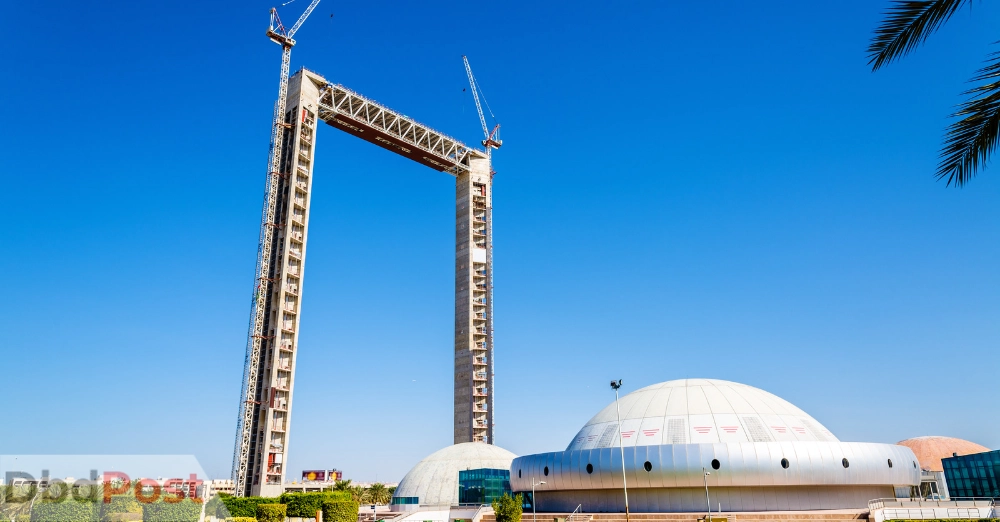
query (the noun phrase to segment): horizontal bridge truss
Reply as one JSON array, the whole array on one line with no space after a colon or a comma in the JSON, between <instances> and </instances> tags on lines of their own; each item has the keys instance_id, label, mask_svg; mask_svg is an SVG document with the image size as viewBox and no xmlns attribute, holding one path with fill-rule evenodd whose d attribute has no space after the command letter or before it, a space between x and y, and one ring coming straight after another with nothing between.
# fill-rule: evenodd
<instances>
[{"instance_id":1,"label":"horizontal bridge truss","mask_svg":"<svg viewBox=\"0 0 1000 522\"><path fill-rule=\"evenodd\" d=\"M341 85L328 84L319 92L318 115L321 120L348 133L434 169L457 176L469 172L470 156L486 157L485 152L471 148L457 140L432 129L354 92Z\"/></svg>"}]
</instances>

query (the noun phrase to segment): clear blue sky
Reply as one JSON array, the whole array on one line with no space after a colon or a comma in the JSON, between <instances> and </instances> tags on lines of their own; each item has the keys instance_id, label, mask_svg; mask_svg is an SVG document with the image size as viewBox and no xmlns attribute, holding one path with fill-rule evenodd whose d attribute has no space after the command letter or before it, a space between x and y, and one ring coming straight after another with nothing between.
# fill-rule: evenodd
<instances>
[{"instance_id":1,"label":"clear blue sky","mask_svg":"<svg viewBox=\"0 0 1000 522\"><path fill-rule=\"evenodd\" d=\"M963 190L949 189L931 177L947 115L998 35L1000 8L985 2L960 13L918 53L876 75L868 71L864 50L886 2L627 2L366 3L324 0L298 35L292 68L305 66L469 143L481 139L460 56L466 53L503 127L504 148L495 155L496 372L497 443L519 454L563 449L582 424L614 398L606 382L624 378L625 391L674 378L707 377L739 381L771 391L810 412L843 440L887 442L928 434L957 436L1000 448L996 359L1000 342L1000 171L987 171ZM270 2L14 2L8 8L2 113L4 192L1 269L6 276L0 312L4 401L0 453L192 453L213 476L228 475L236 421L271 113L281 50L264 37ZM357 480L398 480L418 459L452 442L453 179L326 127L319 135L289 470L336 466ZM280 11L290 24L308 3L298 0Z\"/></svg>"}]
</instances>

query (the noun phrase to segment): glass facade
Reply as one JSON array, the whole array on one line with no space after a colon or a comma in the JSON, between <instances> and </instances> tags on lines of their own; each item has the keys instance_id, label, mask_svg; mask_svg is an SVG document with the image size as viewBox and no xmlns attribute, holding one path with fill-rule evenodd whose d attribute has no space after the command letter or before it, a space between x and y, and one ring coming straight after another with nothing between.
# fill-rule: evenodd
<instances>
[{"instance_id":1,"label":"glass facade","mask_svg":"<svg viewBox=\"0 0 1000 522\"><path fill-rule=\"evenodd\" d=\"M949 492L950 498L965 497L1000 497L1000 450L962 456L955 456L942 459L944 473Z\"/></svg>"},{"instance_id":2,"label":"glass facade","mask_svg":"<svg viewBox=\"0 0 1000 522\"><path fill-rule=\"evenodd\" d=\"M390 500L392 505L414 505L419 504L419 497L394 497Z\"/></svg>"},{"instance_id":3,"label":"glass facade","mask_svg":"<svg viewBox=\"0 0 1000 522\"><path fill-rule=\"evenodd\" d=\"M510 478L510 470L502 469L492 469L484 468L479 469L459 471L459 504L468 504L489 505L495 499L511 493Z\"/></svg>"}]
</instances>

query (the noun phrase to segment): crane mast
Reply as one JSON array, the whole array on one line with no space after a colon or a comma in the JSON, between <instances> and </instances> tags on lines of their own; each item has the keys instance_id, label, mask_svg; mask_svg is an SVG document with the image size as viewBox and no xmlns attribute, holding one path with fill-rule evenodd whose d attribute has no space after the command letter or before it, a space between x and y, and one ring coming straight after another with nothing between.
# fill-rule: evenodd
<instances>
[{"instance_id":1,"label":"crane mast","mask_svg":"<svg viewBox=\"0 0 1000 522\"><path fill-rule=\"evenodd\" d=\"M484 135L484 139L481 143L484 145L487 155L491 156L491 150L495 148L499 150L503 141L498 139L499 123L495 125L491 132L488 128L485 117L480 101L479 93L480 89L472 71L467 57L463 55L463 61L473 95L479 118Z\"/></svg>"},{"instance_id":2,"label":"crane mast","mask_svg":"<svg viewBox=\"0 0 1000 522\"><path fill-rule=\"evenodd\" d=\"M273 258L276 254L275 233L281 224L277 220L279 189L283 176L288 177L281 169L286 128L291 126L285 119L288 90L291 50L295 43L293 36L321 0L313 0L290 30L286 31L275 9L271 8L271 23L266 35L283 48L278 97L274 106L269 149L269 157L260 229L253 295L242 387L232 474L236 496L247 496L267 481L260 478L264 443L260 429L262 398L261 394L264 376L261 360L266 346L273 349L274 335L265 330L269 305L276 282L274 276ZM278 483L284 482L284 469L279 464L280 476ZM279 454L284 455L284 443Z\"/></svg>"}]
</instances>

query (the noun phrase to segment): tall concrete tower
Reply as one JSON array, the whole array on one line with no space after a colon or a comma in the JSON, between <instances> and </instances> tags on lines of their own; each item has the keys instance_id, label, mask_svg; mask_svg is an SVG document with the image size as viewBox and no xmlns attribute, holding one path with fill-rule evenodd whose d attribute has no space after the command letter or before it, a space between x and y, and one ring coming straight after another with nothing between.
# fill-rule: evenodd
<instances>
[{"instance_id":1,"label":"tall concrete tower","mask_svg":"<svg viewBox=\"0 0 1000 522\"><path fill-rule=\"evenodd\" d=\"M473 442L493 443L493 334L492 299L492 193L490 162L489 158L472 158L469 170L458 175L456 195L455 368L454 383L454 443Z\"/></svg>"},{"instance_id":2,"label":"tall concrete tower","mask_svg":"<svg viewBox=\"0 0 1000 522\"><path fill-rule=\"evenodd\" d=\"M286 128L282 139L280 171L271 176L269 182L275 184L273 211L269 219L266 203L262 228L270 228L269 242L262 239L260 249L268 249L269 271L257 283L255 292L263 292L265 296L260 333L256 333L252 324L245 368L242 411L249 413L249 421L237 443L237 466L243 463L245 471L242 482L236 485L241 496L257 495L276 496L281 494L286 473L295 369L298 357L298 342L316 137L318 84L312 75L299 73L289 80L284 120Z\"/></svg>"}]
</instances>

